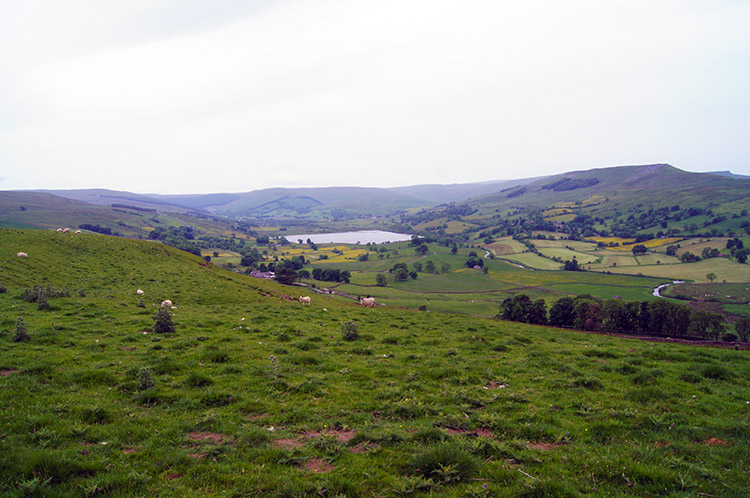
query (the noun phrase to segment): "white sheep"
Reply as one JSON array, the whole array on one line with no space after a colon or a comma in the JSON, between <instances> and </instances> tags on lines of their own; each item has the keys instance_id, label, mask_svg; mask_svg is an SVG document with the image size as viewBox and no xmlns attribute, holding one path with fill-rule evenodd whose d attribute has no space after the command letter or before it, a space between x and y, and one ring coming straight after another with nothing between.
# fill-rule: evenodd
<instances>
[{"instance_id":1,"label":"white sheep","mask_svg":"<svg viewBox=\"0 0 750 498\"><path fill-rule=\"evenodd\" d=\"M24 258L28 258L28 254L24 252L19 251L17 254L17 257Z\"/></svg>"}]
</instances>

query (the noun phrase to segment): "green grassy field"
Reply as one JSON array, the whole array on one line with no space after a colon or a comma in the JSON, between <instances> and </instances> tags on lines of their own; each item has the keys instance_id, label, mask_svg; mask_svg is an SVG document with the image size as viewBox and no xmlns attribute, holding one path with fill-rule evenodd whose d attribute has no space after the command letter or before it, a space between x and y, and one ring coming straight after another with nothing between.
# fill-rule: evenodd
<instances>
[{"instance_id":1,"label":"green grassy field","mask_svg":"<svg viewBox=\"0 0 750 498\"><path fill-rule=\"evenodd\" d=\"M641 274L646 276L662 277L697 282L709 282L705 275L712 273L716 275L718 281L737 282L750 282L750 265L738 263L725 258L712 258L692 263L684 263L668 265L640 266L636 268L626 267L607 268L608 272L620 274Z\"/></svg>"},{"instance_id":2,"label":"green grassy field","mask_svg":"<svg viewBox=\"0 0 750 498\"><path fill-rule=\"evenodd\" d=\"M466 316L378 307L370 309L314 294L311 307L284 298L300 291L219 269L192 255L153 243L90 235L62 238L48 232L0 230L0 383L0 494L7 496L267 496L275 497L392 496L744 496L750 484L745 462L750 458L750 353L617 338ZM50 298L48 311L19 297L36 283L71 291L68 297ZM153 313L164 298L173 300L175 333L154 334ZM354 322L359 338L344 340L342 322ZM13 342L21 315L30 341ZM522 278L523 272L513 267L504 276ZM17 249L29 253L27 260L14 256ZM612 276L614 282L634 281L626 277Z\"/></svg>"}]
</instances>

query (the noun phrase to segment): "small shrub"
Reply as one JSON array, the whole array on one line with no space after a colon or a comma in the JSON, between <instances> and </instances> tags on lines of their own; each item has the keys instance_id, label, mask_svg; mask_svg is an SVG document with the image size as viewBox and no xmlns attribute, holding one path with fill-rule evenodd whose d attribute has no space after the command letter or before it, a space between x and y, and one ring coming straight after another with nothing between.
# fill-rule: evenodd
<instances>
[{"instance_id":1,"label":"small shrub","mask_svg":"<svg viewBox=\"0 0 750 498\"><path fill-rule=\"evenodd\" d=\"M0 285L0 294L5 293L7 292L7 288L4 286Z\"/></svg>"},{"instance_id":2,"label":"small shrub","mask_svg":"<svg viewBox=\"0 0 750 498\"><path fill-rule=\"evenodd\" d=\"M23 318L24 317L18 317L16 324L16 330L14 338L14 342L27 342L31 339L28 333L27 333Z\"/></svg>"},{"instance_id":3,"label":"small shrub","mask_svg":"<svg viewBox=\"0 0 750 498\"><path fill-rule=\"evenodd\" d=\"M170 334L175 332L175 328L174 324L172 320L172 314L165 308L159 308L154 314L152 318L155 322L154 333L159 334Z\"/></svg>"},{"instance_id":4,"label":"small shrub","mask_svg":"<svg viewBox=\"0 0 750 498\"><path fill-rule=\"evenodd\" d=\"M150 389L154 387L156 383L152 375L152 370L145 368L141 368L137 375L138 385L137 387L138 391L145 391Z\"/></svg>"},{"instance_id":5,"label":"small shrub","mask_svg":"<svg viewBox=\"0 0 750 498\"><path fill-rule=\"evenodd\" d=\"M353 341L359 339L358 326L352 321L341 322L341 329L342 335L344 340L349 341Z\"/></svg>"},{"instance_id":6,"label":"small shrub","mask_svg":"<svg viewBox=\"0 0 750 498\"><path fill-rule=\"evenodd\" d=\"M37 302L37 309L38 311L42 311L49 310L51 307L49 303L44 295L42 295L38 297Z\"/></svg>"}]
</instances>

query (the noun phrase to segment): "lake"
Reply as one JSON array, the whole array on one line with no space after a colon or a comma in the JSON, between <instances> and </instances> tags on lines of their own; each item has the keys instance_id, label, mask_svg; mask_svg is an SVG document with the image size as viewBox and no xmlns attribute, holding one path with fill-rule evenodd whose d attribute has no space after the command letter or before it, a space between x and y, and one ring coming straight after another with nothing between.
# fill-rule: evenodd
<instances>
[{"instance_id":1,"label":"lake","mask_svg":"<svg viewBox=\"0 0 750 498\"><path fill-rule=\"evenodd\" d=\"M363 231L345 232L317 234L285 235L286 239L295 243L301 238L305 243L308 238L314 243L318 244L331 243L335 243L354 244L359 243L364 244L369 243L379 243L403 241L411 240L412 235L376 230L367 230Z\"/></svg>"}]
</instances>

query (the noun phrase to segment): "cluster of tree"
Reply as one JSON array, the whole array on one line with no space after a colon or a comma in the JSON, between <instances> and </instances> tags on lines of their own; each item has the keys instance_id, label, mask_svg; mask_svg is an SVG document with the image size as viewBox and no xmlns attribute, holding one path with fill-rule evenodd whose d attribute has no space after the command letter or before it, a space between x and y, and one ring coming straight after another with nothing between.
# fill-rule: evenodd
<instances>
[{"instance_id":1,"label":"cluster of tree","mask_svg":"<svg viewBox=\"0 0 750 498\"><path fill-rule=\"evenodd\" d=\"M508 193L507 196L508 198L512 198L520 196L527 192L527 188L525 187L520 187Z\"/></svg>"},{"instance_id":2,"label":"cluster of tree","mask_svg":"<svg viewBox=\"0 0 750 498\"><path fill-rule=\"evenodd\" d=\"M464 265L469 268L482 267L484 266L484 262L482 258L479 257L475 251L472 251L467 254L468 258Z\"/></svg>"},{"instance_id":3,"label":"cluster of tree","mask_svg":"<svg viewBox=\"0 0 750 498\"><path fill-rule=\"evenodd\" d=\"M78 228L87 230L107 235L113 235L112 230L107 227L102 227L98 224L94 225L84 223L79 225Z\"/></svg>"},{"instance_id":4,"label":"cluster of tree","mask_svg":"<svg viewBox=\"0 0 750 498\"><path fill-rule=\"evenodd\" d=\"M171 226L169 227L157 227L149 233L148 238L161 241L165 244L201 257L201 251L199 246L194 242L195 234L193 227L181 226L179 227Z\"/></svg>"},{"instance_id":5,"label":"cluster of tree","mask_svg":"<svg viewBox=\"0 0 750 498\"><path fill-rule=\"evenodd\" d=\"M315 268L312 272L312 278L321 281L350 283L351 275L350 271L331 268L322 269L320 268Z\"/></svg>"},{"instance_id":6,"label":"cluster of tree","mask_svg":"<svg viewBox=\"0 0 750 498\"><path fill-rule=\"evenodd\" d=\"M746 247L745 249L743 241L737 238L727 240L726 248L730 250L731 256L735 258L739 263L743 263L747 262L748 256L750 252Z\"/></svg>"},{"instance_id":7,"label":"cluster of tree","mask_svg":"<svg viewBox=\"0 0 750 498\"><path fill-rule=\"evenodd\" d=\"M599 178L577 179L566 177L552 183L542 186L542 189L552 190L557 192L574 190L579 188L583 188L595 185L599 183Z\"/></svg>"},{"instance_id":8,"label":"cluster of tree","mask_svg":"<svg viewBox=\"0 0 750 498\"><path fill-rule=\"evenodd\" d=\"M722 315L703 310L694 311L683 304L663 299L639 302L616 299L604 300L587 295L560 298L547 312L545 300L541 299L533 301L525 294L519 294L511 298L505 299L500 306L499 318L520 322L591 331L603 331L675 337L693 336L708 339L736 339L733 334L725 334L725 323ZM746 341L750 330L750 316L737 323L736 329L740 340Z\"/></svg>"},{"instance_id":9,"label":"cluster of tree","mask_svg":"<svg viewBox=\"0 0 750 498\"><path fill-rule=\"evenodd\" d=\"M155 209L151 208L147 208L130 205L125 204L114 203L110 206L116 208L126 209L144 212L152 213L156 213L158 211Z\"/></svg>"},{"instance_id":10,"label":"cluster of tree","mask_svg":"<svg viewBox=\"0 0 750 498\"><path fill-rule=\"evenodd\" d=\"M410 271L405 263L396 263L392 268L388 270L391 275L393 280L397 282L401 282L406 281L410 279L417 279L418 275L417 271Z\"/></svg>"}]
</instances>

